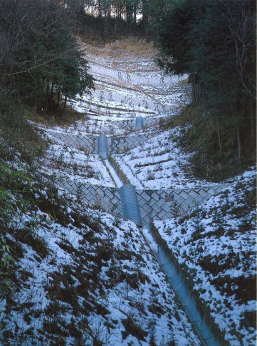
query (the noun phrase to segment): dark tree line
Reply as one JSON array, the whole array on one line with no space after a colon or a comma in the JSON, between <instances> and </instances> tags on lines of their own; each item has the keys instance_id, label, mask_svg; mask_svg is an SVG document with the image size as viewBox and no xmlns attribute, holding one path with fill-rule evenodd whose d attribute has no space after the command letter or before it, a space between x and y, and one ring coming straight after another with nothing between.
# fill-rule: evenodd
<instances>
[{"instance_id":1,"label":"dark tree line","mask_svg":"<svg viewBox=\"0 0 257 346\"><path fill-rule=\"evenodd\" d=\"M220 174L226 170L224 167L241 167L253 161L255 146L255 28L255 0L111 0L0 0L0 100L10 97L13 102L20 102L44 112L55 112L65 106L66 100L90 89L93 85L92 77L88 73L87 62L78 48L73 32L87 34L90 28L97 28L98 35L107 36L114 32L121 34L130 32L149 33L155 38L160 50L159 64L169 72L176 73L188 73L193 86L193 103L198 110L193 119L194 125L189 134L191 142L195 143L198 154L196 166L208 176Z\"/></svg>"},{"instance_id":2,"label":"dark tree line","mask_svg":"<svg viewBox=\"0 0 257 346\"><path fill-rule=\"evenodd\" d=\"M72 33L73 25L68 12L54 0L0 0L0 80L2 97L12 97L13 101L18 100L45 112L53 112L64 106L67 98L83 93L93 86L92 78L87 72L87 62L83 56Z\"/></svg>"},{"instance_id":3,"label":"dark tree line","mask_svg":"<svg viewBox=\"0 0 257 346\"><path fill-rule=\"evenodd\" d=\"M152 25L156 19L166 6L167 0L59 0L61 1L56 0L60 3L71 13L76 13L77 26L77 30L86 34L89 32L94 32L103 39L109 39L115 35L128 34L136 34L140 35L145 34L151 31Z\"/></svg>"},{"instance_id":4,"label":"dark tree line","mask_svg":"<svg viewBox=\"0 0 257 346\"><path fill-rule=\"evenodd\" d=\"M198 114L194 116L195 125L190 132L192 136L191 140L197 142L197 148L199 155L196 163L200 169L210 176L226 174L226 166L240 167L251 162L255 159L255 108L256 96L255 79L256 75L255 66L255 25L256 17L255 0L184 0L172 5L159 22L159 35L157 41L161 52L158 63L169 72L182 73L189 73L193 88L193 102L198 109Z\"/></svg>"}]
</instances>

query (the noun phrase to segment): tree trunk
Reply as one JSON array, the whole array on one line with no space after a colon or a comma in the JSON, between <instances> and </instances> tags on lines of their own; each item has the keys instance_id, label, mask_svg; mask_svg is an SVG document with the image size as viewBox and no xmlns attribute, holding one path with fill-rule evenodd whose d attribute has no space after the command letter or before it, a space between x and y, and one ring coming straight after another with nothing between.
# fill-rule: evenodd
<instances>
[{"instance_id":1,"label":"tree trunk","mask_svg":"<svg viewBox=\"0 0 257 346\"><path fill-rule=\"evenodd\" d=\"M149 21L149 9L148 0L142 0L142 22L144 26L148 25Z\"/></svg>"},{"instance_id":2,"label":"tree trunk","mask_svg":"<svg viewBox=\"0 0 257 346\"><path fill-rule=\"evenodd\" d=\"M131 5L126 5L126 19L129 26L132 22L133 16L133 9Z\"/></svg>"},{"instance_id":3,"label":"tree trunk","mask_svg":"<svg viewBox=\"0 0 257 346\"><path fill-rule=\"evenodd\" d=\"M65 96L64 101L63 111L66 107L67 101L67 96Z\"/></svg>"},{"instance_id":4,"label":"tree trunk","mask_svg":"<svg viewBox=\"0 0 257 346\"><path fill-rule=\"evenodd\" d=\"M218 142L219 150L221 154L222 152L222 145L221 136L221 132L220 127L218 122L217 128Z\"/></svg>"},{"instance_id":5,"label":"tree trunk","mask_svg":"<svg viewBox=\"0 0 257 346\"><path fill-rule=\"evenodd\" d=\"M137 20L137 7L138 6L134 5L133 14L133 22L136 26Z\"/></svg>"},{"instance_id":6,"label":"tree trunk","mask_svg":"<svg viewBox=\"0 0 257 346\"><path fill-rule=\"evenodd\" d=\"M241 162L241 147L240 132L239 127L237 127L236 132L237 141L238 155L238 160L240 164Z\"/></svg>"},{"instance_id":7,"label":"tree trunk","mask_svg":"<svg viewBox=\"0 0 257 346\"><path fill-rule=\"evenodd\" d=\"M58 109L60 104L61 98L61 92L59 88L57 96Z\"/></svg>"}]
</instances>

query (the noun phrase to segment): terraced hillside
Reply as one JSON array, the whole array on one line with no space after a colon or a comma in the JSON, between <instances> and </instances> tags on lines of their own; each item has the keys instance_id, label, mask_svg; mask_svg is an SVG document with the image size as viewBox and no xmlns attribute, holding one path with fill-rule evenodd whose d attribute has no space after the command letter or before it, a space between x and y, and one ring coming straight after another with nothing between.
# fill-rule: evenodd
<instances>
[{"instance_id":1,"label":"terraced hillside","mask_svg":"<svg viewBox=\"0 0 257 346\"><path fill-rule=\"evenodd\" d=\"M14 250L15 268L12 278L16 284L16 289L0 302L1 326L0 343L24 345L194 345L253 345L255 339L254 318L255 303L254 290L255 270L253 233L255 215L253 185L254 174L251 169L243 175L220 183L212 183L194 178L190 168L190 154L184 152L177 140L187 132L188 124L163 130L162 123L172 117L178 117L180 112L190 101L190 86L187 76L164 75L155 65L152 48L133 52L120 49L118 56L113 54L112 46L96 47L80 43L87 48L90 70L94 77L96 90L92 93L69 101L70 106L81 113L78 120L68 126L53 126L36 122L32 123L49 144L36 172L41 182L29 181L32 202L25 212L21 206L16 207L15 222L11 224L7 242ZM197 305L205 324L200 327L185 306L161 262L158 249L162 246L166 249L167 255L175 264L185 280L180 283L186 286ZM132 194L131 201L125 201L122 186L128 186ZM140 216L140 222L130 220L133 207ZM207 326L211 331L209 340L203 330ZM17 165L22 163L17 155Z\"/></svg>"}]
</instances>

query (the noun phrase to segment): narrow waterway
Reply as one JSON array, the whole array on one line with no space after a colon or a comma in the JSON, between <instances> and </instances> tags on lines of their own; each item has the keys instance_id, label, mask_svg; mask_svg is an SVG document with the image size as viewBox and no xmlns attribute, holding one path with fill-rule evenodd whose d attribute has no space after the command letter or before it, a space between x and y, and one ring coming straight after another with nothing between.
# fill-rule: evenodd
<instances>
[{"instance_id":1,"label":"narrow waterway","mask_svg":"<svg viewBox=\"0 0 257 346\"><path fill-rule=\"evenodd\" d=\"M157 259L163 271L166 275L168 281L174 291L200 339L203 345L212 346L219 346L220 344L208 324L203 315L198 308L195 300L189 288L175 264L167 254L165 249L162 245L158 243L153 234L150 223L145 220L142 220L140 208L137 198L136 190L134 186L130 184L124 184L119 190L123 213L123 217L134 222L139 226L143 225L142 229L144 237ZM113 169L115 171L114 166Z\"/></svg>"},{"instance_id":2,"label":"narrow waterway","mask_svg":"<svg viewBox=\"0 0 257 346\"><path fill-rule=\"evenodd\" d=\"M175 293L199 337L203 345L210 346L217 346L221 345L210 328L203 315L198 308L195 300L188 286L171 257L167 255L165 248L156 240L153 234L150 222L142 219L140 207L138 201L135 187L130 184L124 184L119 188L119 192L121 203L121 208L123 213L123 217L134 222L139 226L142 226L143 235L157 259L160 265L162 270L166 275L168 281ZM108 154L108 141L106 136L102 135L98 137L98 150L99 156L107 162ZM115 168L108 161L108 169L110 172L117 185L120 185L122 182L119 176L119 172L116 172ZM141 121L139 121L137 125L141 125Z\"/></svg>"},{"instance_id":3,"label":"narrow waterway","mask_svg":"<svg viewBox=\"0 0 257 346\"><path fill-rule=\"evenodd\" d=\"M108 158L108 153L109 155L108 148L108 141L107 136L102 134L102 135L99 136L97 142L97 151L99 155L103 160L107 160Z\"/></svg>"},{"instance_id":4,"label":"narrow waterway","mask_svg":"<svg viewBox=\"0 0 257 346\"><path fill-rule=\"evenodd\" d=\"M143 233L146 240L152 251L154 252L163 271L165 273L170 284L177 296L183 308L191 322L197 333L203 345L210 346L217 346L221 345L214 334L210 328L203 315L199 310L197 306L196 302L182 276L166 251L162 245L157 243L151 230L150 224L143 226Z\"/></svg>"},{"instance_id":5,"label":"narrow waterway","mask_svg":"<svg viewBox=\"0 0 257 346\"><path fill-rule=\"evenodd\" d=\"M144 118L142 117L136 117L135 120L135 128L136 130L143 129L144 125Z\"/></svg>"},{"instance_id":6,"label":"narrow waterway","mask_svg":"<svg viewBox=\"0 0 257 346\"><path fill-rule=\"evenodd\" d=\"M130 184L124 184L119 190L122 206L123 214L124 218L133 221L136 225L140 226L142 225L142 221L141 217L140 210L137 198L136 191L134 186Z\"/></svg>"}]
</instances>

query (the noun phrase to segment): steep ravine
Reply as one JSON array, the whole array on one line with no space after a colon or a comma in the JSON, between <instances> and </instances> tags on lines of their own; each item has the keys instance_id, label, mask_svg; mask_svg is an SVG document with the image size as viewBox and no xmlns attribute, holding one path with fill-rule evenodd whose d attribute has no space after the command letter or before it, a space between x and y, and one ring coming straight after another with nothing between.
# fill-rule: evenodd
<instances>
[{"instance_id":1,"label":"steep ravine","mask_svg":"<svg viewBox=\"0 0 257 346\"><path fill-rule=\"evenodd\" d=\"M124 218L135 222L141 229L145 240L150 247L152 251L159 263L170 285L175 292L180 303L187 315L199 337L203 345L210 346L218 346L225 343L224 339L222 338L220 333L218 338L215 334L212 329L217 331L217 327L210 323L210 318L206 319L206 310L198 308L198 304L190 287L185 281L177 263L175 263L173 258L169 256L162 242L160 237L158 237L156 232L153 232L152 225L145 220L142 219L140 211L140 206L138 202L135 187L132 185L124 178L125 174L114 165L112 167L116 174L124 184L120 189L121 201ZM99 157L105 156L108 152L108 144L107 140L102 140L102 146L99 146ZM222 340L220 343L219 338Z\"/></svg>"}]
</instances>

